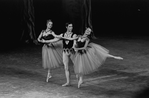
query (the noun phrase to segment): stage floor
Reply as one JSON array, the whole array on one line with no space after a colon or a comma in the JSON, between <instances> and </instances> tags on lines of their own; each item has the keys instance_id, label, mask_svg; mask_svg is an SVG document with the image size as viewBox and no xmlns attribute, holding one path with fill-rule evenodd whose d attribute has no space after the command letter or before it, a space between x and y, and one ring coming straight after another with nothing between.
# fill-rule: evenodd
<instances>
[{"instance_id":1,"label":"stage floor","mask_svg":"<svg viewBox=\"0 0 149 98\"><path fill-rule=\"evenodd\" d=\"M27 46L17 49L13 49L13 51L9 51L0 53L0 98L136 98L135 95L139 94L143 89L147 88L149 80L149 41L140 39L117 39L105 38L101 38L95 42L110 50L110 54L120 56L124 58L124 60L119 60L108 58L104 64L100 67L98 71L95 72L84 77L84 83L79 90L77 87L77 81L74 74L73 69L73 65L70 65L71 79L72 85L65 87L60 86L66 82L63 65L61 67L52 70L52 77L47 84L46 79L47 70L44 70L41 65L42 64L41 60L41 51L42 45ZM143 96L139 98L144 98Z\"/></svg>"}]
</instances>

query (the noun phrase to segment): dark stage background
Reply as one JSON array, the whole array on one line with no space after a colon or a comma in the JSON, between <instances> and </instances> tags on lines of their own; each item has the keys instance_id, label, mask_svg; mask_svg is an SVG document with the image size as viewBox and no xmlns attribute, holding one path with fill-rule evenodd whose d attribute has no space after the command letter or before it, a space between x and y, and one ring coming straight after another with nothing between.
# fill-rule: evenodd
<instances>
[{"instance_id":1,"label":"dark stage background","mask_svg":"<svg viewBox=\"0 0 149 98\"><path fill-rule=\"evenodd\" d=\"M99 37L123 37L127 38L127 37L131 38L136 37L146 37L148 36L149 28L148 30L149 22L149 1L147 0L91 0L91 5L92 17L91 17L94 34ZM26 24L24 20L24 8L25 10L24 1L22 0L0 0L0 17L1 27L0 34L1 34L0 38L0 42L2 47L12 47L21 42L28 42L27 40L31 38L27 30ZM37 38L39 34L42 30L46 28L46 20L51 18L54 23L53 30L58 34L65 32L65 23L71 20L71 18L66 11L67 7L69 10L69 7L64 4L63 0L37 0L33 0L34 15L34 31L35 33L34 38ZM78 22L76 17L75 21L76 23L74 29L75 33L77 33L77 29L79 29L79 24L80 26L79 19ZM76 7L76 9L80 9L77 6ZM74 0L69 0L72 1L76 1Z\"/></svg>"}]
</instances>

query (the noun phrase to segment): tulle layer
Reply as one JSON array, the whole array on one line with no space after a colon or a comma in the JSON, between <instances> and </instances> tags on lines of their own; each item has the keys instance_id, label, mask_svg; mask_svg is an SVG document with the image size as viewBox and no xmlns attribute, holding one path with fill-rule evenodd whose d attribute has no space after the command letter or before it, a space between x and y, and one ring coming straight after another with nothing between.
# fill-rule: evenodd
<instances>
[{"instance_id":1,"label":"tulle layer","mask_svg":"<svg viewBox=\"0 0 149 98\"><path fill-rule=\"evenodd\" d=\"M62 65L63 61L62 63L62 42L60 41L57 42L52 44L45 45L47 44L43 45L42 50L42 65L44 69L48 69L60 67L58 66Z\"/></svg>"},{"instance_id":2,"label":"tulle layer","mask_svg":"<svg viewBox=\"0 0 149 98\"><path fill-rule=\"evenodd\" d=\"M74 70L76 74L83 75L91 73L97 70L99 66L100 67L103 64L107 57L109 52L107 49L99 45L94 43L90 43L87 48L86 51L87 52L81 52L83 53L78 52L76 53L77 54L71 57L74 64Z\"/></svg>"}]
</instances>

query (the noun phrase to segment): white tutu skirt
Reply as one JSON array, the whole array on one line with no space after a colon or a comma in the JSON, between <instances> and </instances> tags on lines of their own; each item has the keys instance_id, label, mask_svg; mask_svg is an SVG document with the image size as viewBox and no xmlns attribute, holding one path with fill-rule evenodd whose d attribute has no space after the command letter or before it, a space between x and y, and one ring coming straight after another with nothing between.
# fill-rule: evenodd
<instances>
[{"instance_id":1,"label":"white tutu skirt","mask_svg":"<svg viewBox=\"0 0 149 98\"><path fill-rule=\"evenodd\" d=\"M58 66L62 65L62 41L58 41L58 42L51 44L47 44L49 45L45 44L43 45L42 50L42 65L44 69L48 69L60 67Z\"/></svg>"},{"instance_id":2,"label":"white tutu skirt","mask_svg":"<svg viewBox=\"0 0 149 98\"><path fill-rule=\"evenodd\" d=\"M76 52L76 54L75 55L71 57L74 64L74 68L75 74L82 75L88 74L93 72L97 70L99 66L100 67L102 65L108 56L109 52L110 51L105 48L99 45L94 43L90 43L87 47L86 52L80 53L81 52Z\"/></svg>"}]
</instances>

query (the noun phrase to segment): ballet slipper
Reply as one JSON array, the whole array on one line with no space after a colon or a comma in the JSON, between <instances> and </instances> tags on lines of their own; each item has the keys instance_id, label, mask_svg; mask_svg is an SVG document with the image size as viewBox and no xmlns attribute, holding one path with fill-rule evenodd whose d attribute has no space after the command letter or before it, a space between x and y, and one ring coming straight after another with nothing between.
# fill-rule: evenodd
<instances>
[{"instance_id":1,"label":"ballet slipper","mask_svg":"<svg viewBox=\"0 0 149 98\"><path fill-rule=\"evenodd\" d=\"M71 83L67 82L61 86L63 86L63 87L71 85L69 84Z\"/></svg>"}]
</instances>

